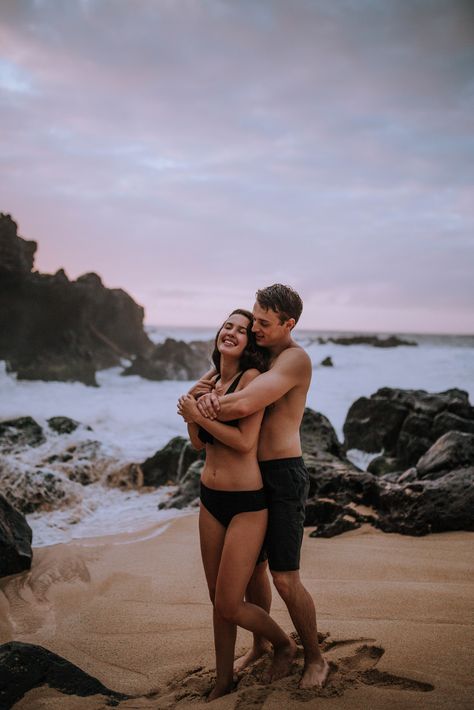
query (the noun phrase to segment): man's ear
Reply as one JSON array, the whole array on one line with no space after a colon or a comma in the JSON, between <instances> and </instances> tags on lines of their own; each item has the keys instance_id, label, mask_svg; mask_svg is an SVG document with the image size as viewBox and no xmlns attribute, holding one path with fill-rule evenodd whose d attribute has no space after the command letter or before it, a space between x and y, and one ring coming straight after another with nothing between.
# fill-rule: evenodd
<instances>
[{"instance_id":1,"label":"man's ear","mask_svg":"<svg viewBox=\"0 0 474 710\"><path fill-rule=\"evenodd\" d=\"M296 322L294 318L291 318L286 321L285 326L288 327L289 330L292 330L296 324Z\"/></svg>"}]
</instances>

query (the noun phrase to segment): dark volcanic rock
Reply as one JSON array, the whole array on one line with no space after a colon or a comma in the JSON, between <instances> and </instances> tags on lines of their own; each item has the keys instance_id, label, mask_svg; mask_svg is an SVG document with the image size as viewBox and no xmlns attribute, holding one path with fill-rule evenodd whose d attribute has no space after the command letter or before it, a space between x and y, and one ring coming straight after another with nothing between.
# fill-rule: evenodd
<instances>
[{"instance_id":1,"label":"dark volcanic rock","mask_svg":"<svg viewBox=\"0 0 474 710\"><path fill-rule=\"evenodd\" d=\"M433 532L441 532L453 530L463 530L474 531L474 466L453 470L434 480L427 479L410 482L405 485L389 485L380 493L379 502L380 517L377 525L385 532L395 532L412 535L423 535Z\"/></svg>"},{"instance_id":2,"label":"dark volcanic rock","mask_svg":"<svg viewBox=\"0 0 474 710\"><path fill-rule=\"evenodd\" d=\"M27 446L37 447L46 441L41 426L31 417L27 416L11 420L4 420L0 421L0 451L6 453Z\"/></svg>"},{"instance_id":3,"label":"dark volcanic rock","mask_svg":"<svg viewBox=\"0 0 474 710\"><path fill-rule=\"evenodd\" d=\"M343 429L345 438L345 445L347 449L356 448L363 451L372 452L384 451L390 453L395 450L400 430L409 410L406 405L392 402L380 397L375 394L370 399L362 397L352 404L347 414Z\"/></svg>"},{"instance_id":4,"label":"dark volcanic rock","mask_svg":"<svg viewBox=\"0 0 474 710\"><path fill-rule=\"evenodd\" d=\"M438 439L435 443L419 460L416 466L418 473L421 478L438 478L441 472L450 471L465 466L474 466L474 434L469 434L455 431L451 431Z\"/></svg>"},{"instance_id":5,"label":"dark volcanic rock","mask_svg":"<svg viewBox=\"0 0 474 710\"><path fill-rule=\"evenodd\" d=\"M354 448L369 452L383 451L385 456L396 458L400 469L415 465L421 455L443 434L457 426L459 431L469 432L474 424L474 408L470 405L467 393L456 388L439 393L428 393L423 390L406 390L382 388L369 398L360 398L350 408L344 425L345 449Z\"/></svg>"},{"instance_id":6,"label":"dark volcanic rock","mask_svg":"<svg viewBox=\"0 0 474 710\"><path fill-rule=\"evenodd\" d=\"M62 657L40 646L14 641L0 646L0 707L4 710L10 710L29 690L43 685L47 685L67 695L76 695L82 697L101 695L105 696L104 707L113 707L130 696L110 690L99 681Z\"/></svg>"},{"instance_id":7,"label":"dark volcanic rock","mask_svg":"<svg viewBox=\"0 0 474 710\"><path fill-rule=\"evenodd\" d=\"M322 360L320 364L321 366L328 367L333 367L334 365L331 357L329 356L328 356Z\"/></svg>"},{"instance_id":8,"label":"dark volcanic rock","mask_svg":"<svg viewBox=\"0 0 474 710\"><path fill-rule=\"evenodd\" d=\"M19 379L78 380L90 385L96 384L95 370L120 364L122 358L145 353L153 345L143 330L144 309L137 305L129 295L120 289L106 289L97 274L86 274L71 283L62 269L53 275L32 272L36 244L22 239L17 233L17 226L9 216L0 214L0 346L0 359L6 360L9 371L16 372Z\"/></svg>"},{"instance_id":9,"label":"dark volcanic rock","mask_svg":"<svg viewBox=\"0 0 474 710\"><path fill-rule=\"evenodd\" d=\"M51 429L55 431L59 434L68 434L74 431L80 426L80 422L65 416L56 416L47 420L48 424ZM92 431L91 427L87 427L88 430Z\"/></svg>"},{"instance_id":10,"label":"dark volcanic rock","mask_svg":"<svg viewBox=\"0 0 474 710\"><path fill-rule=\"evenodd\" d=\"M418 344L414 341L405 340L393 335L383 339L373 335L368 335L364 336L332 337L326 339L321 337L317 338L320 344L325 344L329 342L336 344L348 346L349 345L371 345L371 346L384 348L402 346L417 346Z\"/></svg>"},{"instance_id":11,"label":"dark volcanic rock","mask_svg":"<svg viewBox=\"0 0 474 710\"><path fill-rule=\"evenodd\" d=\"M303 418L300 427L301 444L303 453L311 454L317 451L326 452L342 458L343 450L335 431L330 422L324 415L309 408L305 408Z\"/></svg>"},{"instance_id":12,"label":"dark volcanic rock","mask_svg":"<svg viewBox=\"0 0 474 710\"><path fill-rule=\"evenodd\" d=\"M27 241L17 235L17 226L9 214L0 213L0 278L5 277L14 279L29 274L33 267L34 257L37 247L37 243L33 241Z\"/></svg>"},{"instance_id":13,"label":"dark volcanic rock","mask_svg":"<svg viewBox=\"0 0 474 710\"><path fill-rule=\"evenodd\" d=\"M140 465L144 478L144 485L151 486L157 486L165 485L169 483L178 483L182 481L186 472L191 464L195 461L203 458L203 451L198 451L193 448L189 440L181 436L177 436L170 440L163 449L159 450L155 454Z\"/></svg>"},{"instance_id":14,"label":"dark volcanic rock","mask_svg":"<svg viewBox=\"0 0 474 710\"><path fill-rule=\"evenodd\" d=\"M371 460L367 468L367 471L377 476L380 476L399 471L399 466L396 458L392 457L378 456Z\"/></svg>"},{"instance_id":15,"label":"dark volcanic rock","mask_svg":"<svg viewBox=\"0 0 474 710\"><path fill-rule=\"evenodd\" d=\"M163 509L176 508L180 509L192 505L197 505L199 501L199 495L200 479L204 465L204 460L196 460L187 470L180 482L180 485L177 491L171 495L169 499L159 505L159 509Z\"/></svg>"},{"instance_id":16,"label":"dark volcanic rock","mask_svg":"<svg viewBox=\"0 0 474 710\"><path fill-rule=\"evenodd\" d=\"M193 348L191 344L169 338L163 343L153 347L146 356L139 356L133 361L132 365L124 370L123 375L137 375L152 380L176 380L187 381L199 378L203 372L209 369L209 359L203 355L199 348Z\"/></svg>"},{"instance_id":17,"label":"dark volcanic rock","mask_svg":"<svg viewBox=\"0 0 474 710\"><path fill-rule=\"evenodd\" d=\"M18 573L31 568L32 554L31 546L32 538L32 531L25 518L21 513L14 509L4 497L0 494L0 577Z\"/></svg>"}]
</instances>

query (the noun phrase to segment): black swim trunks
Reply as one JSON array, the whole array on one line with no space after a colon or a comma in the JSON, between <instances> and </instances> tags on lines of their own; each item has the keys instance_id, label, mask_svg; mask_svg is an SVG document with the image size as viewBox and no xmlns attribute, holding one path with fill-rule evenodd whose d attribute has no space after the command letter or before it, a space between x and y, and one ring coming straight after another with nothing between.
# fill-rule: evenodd
<instances>
[{"instance_id":1,"label":"black swim trunks","mask_svg":"<svg viewBox=\"0 0 474 710\"><path fill-rule=\"evenodd\" d=\"M200 499L203 505L213 517L217 519L226 529L234 516L240 513L260 511L267 508L266 498L265 493L263 488L247 491L232 491L213 489L206 486L201 481L200 486Z\"/></svg>"},{"instance_id":2,"label":"black swim trunks","mask_svg":"<svg viewBox=\"0 0 474 710\"><path fill-rule=\"evenodd\" d=\"M299 569L300 563L300 553L304 530L305 510L305 505L309 490L309 475L303 461L302 457L293 457L259 462L268 504L268 526L264 544L264 549L268 558L270 569L274 571L294 571ZM266 558L261 552L258 562Z\"/></svg>"}]
</instances>

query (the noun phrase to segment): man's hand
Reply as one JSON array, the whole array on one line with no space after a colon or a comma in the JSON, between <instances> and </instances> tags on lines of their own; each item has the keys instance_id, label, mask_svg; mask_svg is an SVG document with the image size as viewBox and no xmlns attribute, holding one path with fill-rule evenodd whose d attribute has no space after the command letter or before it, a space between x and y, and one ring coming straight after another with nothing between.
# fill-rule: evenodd
<instances>
[{"instance_id":1,"label":"man's hand","mask_svg":"<svg viewBox=\"0 0 474 710\"><path fill-rule=\"evenodd\" d=\"M188 394L181 396L178 401L177 411L183 418L186 423L192 423L195 419L196 414L198 414L197 405L196 401L192 395Z\"/></svg>"},{"instance_id":2,"label":"man's hand","mask_svg":"<svg viewBox=\"0 0 474 710\"><path fill-rule=\"evenodd\" d=\"M211 420L216 419L220 410L220 403L218 395L214 392L211 392L200 397L196 404L198 409L202 416L206 418Z\"/></svg>"},{"instance_id":3,"label":"man's hand","mask_svg":"<svg viewBox=\"0 0 474 710\"><path fill-rule=\"evenodd\" d=\"M215 386L215 382L213 378L202 378L190 389L188 393L196 399L197 399L204 395L209 393L213 390Z\"/></svg>"}]
</instances>

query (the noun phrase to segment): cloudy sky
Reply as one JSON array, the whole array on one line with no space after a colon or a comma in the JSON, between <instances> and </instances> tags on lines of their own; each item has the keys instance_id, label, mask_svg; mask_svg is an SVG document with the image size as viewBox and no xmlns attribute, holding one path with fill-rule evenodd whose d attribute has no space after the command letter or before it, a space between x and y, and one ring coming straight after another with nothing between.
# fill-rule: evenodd
<instances>
[{"instance_id":1,"label":"cloudy sky","mask_svg":"<svg viewBox=\"0 0 474 710\"><path fill-rule=\"evenodd\" d=\"M2 0L0 7L0 209L16 218L21 236L39 242L35 268L53 273L62 266L72 280L86 271L98 271L107 286L124 288L145 307L147 323L214 325L234 306L251 306L256 288L278 281L295 286L306 303L300 326L308 328L412 332L474 333L474 4L459 0Z\"/></svg>"}]
</instances>

